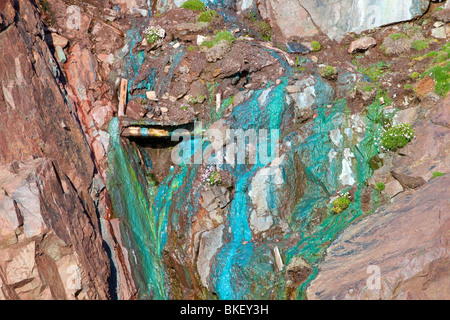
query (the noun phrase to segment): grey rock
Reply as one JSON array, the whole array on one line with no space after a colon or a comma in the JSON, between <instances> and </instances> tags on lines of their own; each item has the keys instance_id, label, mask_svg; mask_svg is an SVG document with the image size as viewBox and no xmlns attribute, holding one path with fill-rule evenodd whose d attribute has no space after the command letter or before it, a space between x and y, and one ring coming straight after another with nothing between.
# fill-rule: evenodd
<instances>
[{"instance_id":1,"label":"grey rock","mask_svg":"<svg viewBox=\"0 0 450 320\"><path fill-rule=\"evenodd\" d=\"M289 52L292 53L308 53L312 51L309 48L302 44L293 42L288 42L286 45Z\"/></svg>"}]
</instances>

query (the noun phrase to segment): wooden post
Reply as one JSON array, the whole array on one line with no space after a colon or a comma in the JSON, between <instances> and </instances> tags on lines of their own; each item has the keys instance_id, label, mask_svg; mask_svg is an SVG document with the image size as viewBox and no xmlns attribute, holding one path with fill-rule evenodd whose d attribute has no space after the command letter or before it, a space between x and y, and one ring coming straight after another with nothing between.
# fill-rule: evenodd
<instances>
[{"instance_id":1,"label":"wooden post","mask_svg":"<svg viewBox=\"0 0 450 320\"><path fill-rule=\"evenodd\" d=\"M218 93L216 95L216 112L218 112L220 110L221 106L221 95L222 94Z\"/></svg>"},{"instance_id":2,"label":"wooden post","mask_svg":"<svg viewBox=\"0 0 450 320\"><path fill-rule=\"evenodd\" d=\"M127 92L128 80L123 78L121 80L120 87L119 98L118 115L119 117L125 115L125 108L127 96Z\"/></svg>"},{"instance_id":3,"label":"wooden post","mask_svg":"<svg viewBox=\"0 0 450 320\"><path fill-rule=\"evenodd\" d=\"M279 251L278 246L275 246L274 251L275 260L275 264L277 268L278 271L282 271L284 267L281 256Z\"/></svg>"}]
</instances>

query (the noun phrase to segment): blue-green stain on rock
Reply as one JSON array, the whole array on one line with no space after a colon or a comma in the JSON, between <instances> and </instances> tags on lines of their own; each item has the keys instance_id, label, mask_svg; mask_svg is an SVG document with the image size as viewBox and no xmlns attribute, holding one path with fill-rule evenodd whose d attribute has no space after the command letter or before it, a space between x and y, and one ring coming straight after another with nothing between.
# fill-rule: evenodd
<instances>
[{"instance_id":1,"label":"blue-green stain on rock","mask_svg":"<svg viewBox=\"0 0 450 320\"><path fill-rule=\"evenodd\" d=\"M317 265L322 259L326 249L340 232L356 219L364 215L361 205L360 196L366 180L371 176L373 172L369 164L370 158L378 154L378 148L375 144L375 140L380 124L380 118L383 107L377 102L370 106L367 114L364 119L366 125L366 129L363 139L359 142L354 139L345 140L344 147L350 147L355 157L352 168L355 172L357 189L353 200L348 209L337 215L330 214L319 224L312 228L308 227L315 209L327 207L330 197L341 187L339 183L339 176L341 169L340 165L329 164L329 155L331 150L337 152L334 162L338 164L342 156L339 151L331 142L327 133L336 128L344 129L348 121L345 121L345 100L338 100L333 107L333 111L329 114L325 113L327 108L320 108L312 128L313 134L297 147L296 151L300 156L301 161L305 166L305 170L308 181L305 193L291 217L291 226L302 234L301 239L297 245L285 251L286 264L295 256L300 255L313 266L313 272L310 277L299 289L299 297L304 298L304 291L311 280L315 278L318 272Z\"/></svg>"},{"instance_id":2,"label":"blue-green stain on rock","mask_svg":"<svg viewBox=\"0 0 450 320\"><path fill-rule=\"evenodd\" d=\"M108 156L109 167L107 184L115 213L118 214L125 226L123 230L123 237L128 243L128 247L134 249L130 254L130 258L140 291L142 297L151 297L155 299L167 299L167 294L164 287L164 269L161 254L167 239L167 231L168 215L174 193L182 184L188 171L186 166L181 166L176 174L173 169L157 187L153 180L145 175L139 163L139 158L136 152L126 140L121 140L119 132L119 122L118 118L113 118L109 126L110 142L111 146Z\"/></svg>"},{"instance_id":3,"label":"blue-green stain on rock","mask_svg":"<svg viewBox=\"0 0 450 320\"><path fill-rule=\"evenodd\" d=\"M235 168L233 175L238 178L234 198L231 204L229 223L231 230L231 241L225 245L217 256L214 273L214 286L221 299L243 299L248 292L249 288L248 283L241 282L239 276L246 267L253 252L252 235L248 220L251 209L248 193L252 177L263 166L257 158L257 163L253 165L251 169L247 169L246 165L238 164ZM232 128L245 130L250 129L280 129L282 122L285 105L284 91L287 81L283 81L279 86L257 91L249 100L235 108L232 115ZM273 201L271 207L276 207Z\"/></svg>"}]
</instances>

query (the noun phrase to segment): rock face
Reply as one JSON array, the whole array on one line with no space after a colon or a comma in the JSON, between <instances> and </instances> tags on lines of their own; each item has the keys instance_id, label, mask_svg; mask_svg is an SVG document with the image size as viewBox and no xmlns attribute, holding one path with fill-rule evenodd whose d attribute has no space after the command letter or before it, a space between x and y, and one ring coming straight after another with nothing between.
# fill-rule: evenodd
<instances>
[{"instance_id":1,"label":"rock face","mask_svg":"<svg viewBox=\"0 0 450 320\"><path fill-rule=\"evenodd\" d=\"M110 299L110 263L103 244L94 201L89 192L98 190L91 189L95 168L91 150L86 142L73 106L66 96L62 74L51 48L47 43L42 22L34 3L26 1L2 1L0 5L0 114L0 168L0 299Z\"/></svg>"},{"instance_id":2,"label":"rock face","mask_svg":"<svg viewBox=\"0 0 450 320\"><path fill-rule=\"evenodd\" d=\"M395 201L347 228L333 243L328 249L326 258L319 266L319 273L316 279L312 281L306 293L309 299L450 299L450 280L448 247L450 222L449 177L444 176L433 180L422 187L419 192L404 193L396 197Z\"/></svg>"},{"instance_id":3,"label":"rock face","mask_svg":"<svg viewBox=\"0 0 450 320\"><path fill-rule=\"evenodd\" d=\"M341 1L321 0L301 0L300 2L304 8L308 11L313 20L330 39L340 41L346 32L359 32L392 23L410 20L424 13L428 7L430 1L426 0L404 0L400 1L378 0L369 2L364 0L345 0Z\"/></svg>"},{"instance_id":4,"label":"rock face","mask_svg":"<svg viewBox=\"0 0 450 320\"><path fill-rule=\"evenodd\" d=\"M1 227L0 242L0 298L5 299L105 299L109 297L108 279L110 274L108 258L104 249L96 220L85 206L68 178L61 172L51 160L40 158L22 162L17 161L0 167L0 223Z\"/></svg>"}]
</instances>

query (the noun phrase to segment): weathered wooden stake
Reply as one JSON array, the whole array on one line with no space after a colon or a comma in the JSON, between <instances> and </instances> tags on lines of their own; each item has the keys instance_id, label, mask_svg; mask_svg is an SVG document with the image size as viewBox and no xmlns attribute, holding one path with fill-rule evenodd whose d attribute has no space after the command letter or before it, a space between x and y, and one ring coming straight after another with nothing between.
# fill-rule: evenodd
<instances>
[{"instance_id":1,"label":"weathered wooden stake","mask_svg":"<svg viewBox=\"0 0 450 320\"><path fill-rule=\"evenodd\" d=\"M124 116L125 114L125 108L127 96L127 92L128 80L123 78L121 80L119 97L118 116Z\"/></svg>"}]
</instances>

